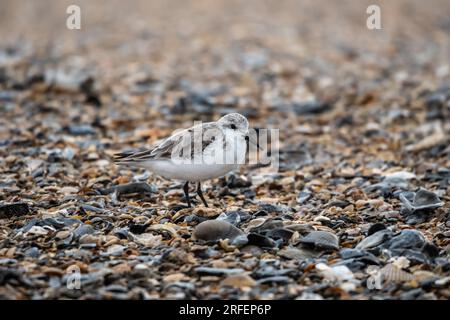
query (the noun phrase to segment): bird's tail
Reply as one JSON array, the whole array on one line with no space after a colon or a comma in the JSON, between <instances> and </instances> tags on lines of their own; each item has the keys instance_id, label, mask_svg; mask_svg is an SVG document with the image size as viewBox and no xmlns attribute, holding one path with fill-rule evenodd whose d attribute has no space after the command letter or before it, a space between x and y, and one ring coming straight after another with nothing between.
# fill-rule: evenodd
<instances>
[{"instance_id":1,"label":"bird's tail","mask_svg":"<svg viewBox=\"0 0 450 320\"><path fill-rule=\"evenodd\" d=\"M114 154L113 157L114 162L127 161L125 160L134 154L135 153L131 151L127 151L129 152L123 152Z\"/></svg>"},{"instance_id":2,"label":"bird's tail","mask_svg":"<svg viewBox=\"0 0 450 320\"><path fill-rule=\"evenodd\" d=\"M148 158L143 156L148 154L151 150L141 150L139 151L127 151L119 153L113 155L113 160L115 164L119 165L123 165L140 166L141 163L146 161Z\"/></svg>"}]
</instances>

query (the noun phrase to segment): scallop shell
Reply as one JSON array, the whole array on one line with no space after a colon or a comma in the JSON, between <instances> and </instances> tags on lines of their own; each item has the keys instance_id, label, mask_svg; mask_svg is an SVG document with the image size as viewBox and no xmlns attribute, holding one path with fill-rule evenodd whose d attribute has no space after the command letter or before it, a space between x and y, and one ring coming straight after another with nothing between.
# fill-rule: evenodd
<instances>
[{"instance_id":1,"label":"scallop shell","mask_svg":"<svg viewBox=\"0 0 450 320\"><path fill-rule=\"evenodd\" d=\"M390 282L399 283L413 280L414 276L411 274L403 270L392 264L388 264L380 270L383 280L387 283L392 283Z\"/></svg>"}]
</instances>

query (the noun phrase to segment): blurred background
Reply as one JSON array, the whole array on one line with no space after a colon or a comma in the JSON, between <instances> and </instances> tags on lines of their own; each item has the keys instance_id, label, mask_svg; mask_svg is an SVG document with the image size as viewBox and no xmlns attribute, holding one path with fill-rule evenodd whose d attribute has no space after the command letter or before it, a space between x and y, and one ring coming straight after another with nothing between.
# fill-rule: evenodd
<instances>
[{"instance_id":1,"label":"blurred background","mask_svg":"<svg viewBox=\"0 0 450 320\"><path fill-rule=\"evenodd\" d=\"M168 134L175 126L189 126L193 119L211 120L231 111L241 112L250 118L254 126L282 128L281 137L285 147L319 149L313 152L320 158L332 158L335 151L342 153L341 145L369 148L383 140L388 147L377 146L364 156L385 154L386 159L405 159L400 151L438 130L441 136L447 129L445 122L449 108L426 100L446 99L448 91L436 91L448 86L450 53L449 39L450 23L450 3L444 0L348 1L119 1L15 1L1 0L0 5L0 85L2 89L1 111L8 116L1 119L0 139L11 139L11 125L20 135L20 130L31 130L31 135L57 135L72 126L75 133L92 134L107 140L108 148L115 150L144 143L152 144L156 139ZM81 30L67 30L66 25L66 7L76 3L81 9ZM366 9L371 3L381 7L381 30L368 30ZM44 126L36 129L36 122Z\"/></svg>"}]
</instances>

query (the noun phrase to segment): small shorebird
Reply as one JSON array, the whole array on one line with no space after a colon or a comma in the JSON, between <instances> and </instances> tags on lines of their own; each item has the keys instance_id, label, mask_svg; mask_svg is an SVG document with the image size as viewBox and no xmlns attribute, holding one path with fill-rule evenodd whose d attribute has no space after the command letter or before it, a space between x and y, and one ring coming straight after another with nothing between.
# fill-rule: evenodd
<instances>
[{"instance_id":1,"label":"small shorebird","mask_svg":"<svg viewBox=\"0 0 450 320\"><path fill-rule=\"evenodd\" d=\"M117 164L121 164L144 168L166 179L172 179L186 181L183 188L188 207L192 207L189 195L189 182L197 182L197 194L207 208L208 206L201 189L201 182L207 180L220 177L233 170L237 169L239 165L244 163L247 149L248 134L249 124L245 117L237 113L232 113L222 117L218 121L200 124L173 134L149 149L137 152L127 152L116 154L114 159Z\"/></svg>"}]
</instances>

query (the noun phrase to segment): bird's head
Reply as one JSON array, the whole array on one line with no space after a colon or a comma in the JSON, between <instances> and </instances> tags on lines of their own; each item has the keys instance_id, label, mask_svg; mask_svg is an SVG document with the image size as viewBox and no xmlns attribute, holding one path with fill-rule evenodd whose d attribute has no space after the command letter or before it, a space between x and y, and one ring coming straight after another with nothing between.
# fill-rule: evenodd
<instances>
[{"instance_id":1,"label":"bird's head","mask_svg":"<svg viewBox=\"0 0 450 320\"><path fill-rule=\"evenodd\" d=\"M241 134L245 135L248 133L249 125L248 120L242 115L238 113L231 113L224 116L218 120L218 123L226 130L231 130Z\"/></svg>"}]
</instances>

